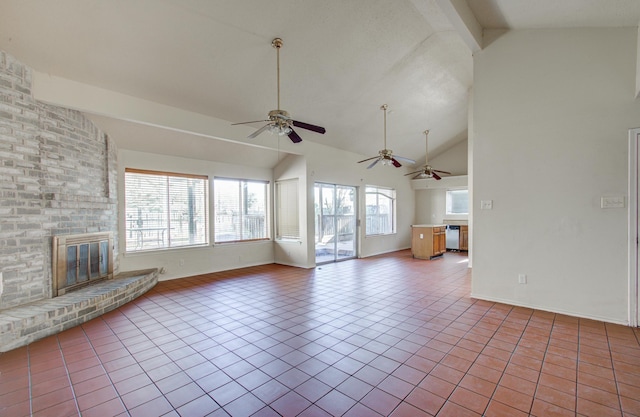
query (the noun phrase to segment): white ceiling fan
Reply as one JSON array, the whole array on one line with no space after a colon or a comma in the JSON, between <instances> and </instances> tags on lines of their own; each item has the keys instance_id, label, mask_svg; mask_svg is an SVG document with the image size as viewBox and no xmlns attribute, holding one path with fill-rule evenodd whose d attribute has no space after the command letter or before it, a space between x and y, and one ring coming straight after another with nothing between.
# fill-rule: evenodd
<instances>
[{"instance_id":1,"label":"white ceiling fan","mask_svg":"<svg viewBox=\"0 0 640 417\"><path fill-rule=\"evenodd\" d=\"M451 175L450 172L433 169L428 162L428 138L429 130L424 130L425 136L426 147L425 162L425 166L421 170L412 172L404 175L406 176L416 174L412 179L427 178L433 178L439 181L441 178L439 174Z\"/></svg>"},{"instance_id":2,"label":"white ceiling fan","mask_svg":"<svg viewBox=\"0 0 640 417\"><path fill-rule=\"evenodd\" d=\"M378 162L382 162L382 165L392 165L398 168L402 166L402 165L398 160L411 164L417 163L413 160L393 154L392 150L387 149L386 136L386 120L388 105L384 104L379 108L384 111L384 149L380 150L378 155L373 157L358 161L358 163L374 160L366 169L369 169L376 165Z\"/></svg>"},{"instance_id":3,"label":"white ceiling fan","mask_svg":"<svg viewBox=\"0 0 640 417\"><path fill-rule=\"evenodd\" d=\"M254 138L263 132L268 129L272 133L282 136L287 135L293 143L298 143L302 141L301 137L292 128L297 127L323 134L326 132L325 128L307 123L293 120L287 111L280 109L280 49L284 42L279 38L274 38L271 44L277 51L277 109L269 111L268 115L268 119L254 121L235 123L231 125L249 124L252 123L266 122L268 123L247 137Z\"/></svg>"}]
</instances>

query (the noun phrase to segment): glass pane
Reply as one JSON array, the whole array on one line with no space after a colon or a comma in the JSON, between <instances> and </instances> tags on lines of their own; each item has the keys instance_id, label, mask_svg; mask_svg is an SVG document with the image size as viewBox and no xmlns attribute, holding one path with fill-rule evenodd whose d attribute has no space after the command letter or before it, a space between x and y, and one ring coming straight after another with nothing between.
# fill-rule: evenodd
<instances>
[{"instance_id":1,"label":"glass pane","mask_svg":"<svg viewBox=\"0 0 640 417\"><path fill-rule=\"evenodd\" d=\"M395 233L395 190L369 186L366 189L366 195L365 199L366 203L366 234L370 235Z\"/></svg>"},{"instance_id":2,"label":"glass pane","mask_svg":"<svg viewBox=\"0 0 640 417\"><path fill-rule=\"evenodd\" d=\"M107 241L101 241L100 244L100 276L104 276L108 274L109 249L109 242Z\"/></svg>"},{"instance_id":3,"label":"glass pane","mask_svg":"<svg viewBox=\"0 0 640 417\"><path fill-rule=\"evenodd\" d=\"M448 190L446 197L446 214L468 214L468 190Z\"/></svg>"},{"instance_id":4,"label":"glass pane","mask_svg":"<svg viewBox=\"0 0 640 417\"><path fill-rule=\"evenodd\" d=\"M165 247L167 243L165 239L169 238L172 247L194 245L202 244L206 243L206 220L205 193L204 182L198 179L178 177L171 177L169 180L170 194L169 204L170 218L166 229L156 231L156 239Z\"/></svg>"},{"instance_id":5,"label":"glass pane","mask_svg":"<svg viewBox=\"0 0 640 417\"><path fill-rule=\"evenodd\" d=\"M245 208L243 215L242 239L259 239L267 237L266 228L266 185L263 183L249 182L243 182L243 205Z\"/></svg>"},{"instance_id":6,"label":"glass pane","mask_svg":"<svg viewBox=\"0 0 640 417\"><path fill-rule=\"evenodd\" d=\"M208 200L207 202L208 183L206 179L180 175L150 174L127 172L125 178L126 251L135 251L206 244L208 240Z\"/></svg>"},{"instance_id":7,"label":"glass pane","mask_svg":"<svg viewBox=\"0 0 640 417\"><path fill-rule=\"evenodd\" d=\"M354 187L336 186L336 221L337 249L336 251L337 259L351 258L355 256L356 216L356 212L355 208L356 204L355 199L356 192Z\"/></svg>"},{"instance_id":8,"label":"glass pane","mask_svg":"<svg viewBox=\"0 0 640 417\"><path fill-rule=\"evenodd\" d=\"M89 244L80 244L79 247L79 260L78 279L78 283L83 282L88 280L89 273L88 269L89 261Z\"/></svg>"},{"instance_id":9,"label":"glass pane","mask_svg":"<svg viewBox=\"0 0 640 417\"><path fill-rule=\"evenodd\" d=\"M264 239L268 238L267 205L267 197L268 183L259 181L253 181L230 179L214 179L214 196L215 218L214 230L215 242L229 242L245 240Z\"/></svg>"},{"instance_id":10,"label":"glass pane","mask_svg":"<svg viewBox=\"0 0 640 417\"><path fill-rule=\"evenodd\" d=\"M125 197L126 235L126 251L132 251L159 248L164 246L162 241L156 237L168 227L168 195L169 191L166 176L155 175L135 174L130 173L125 176Z\"/></svg>"},{"instance_id":11,"label":"glass pane","mask_svg":"<svg viewBox=\"0 0 640 417\"><path fill-rule=\"evenodd\" d=\"M315 245L316 263L330 262L340 259L350 258L356 256L356 188L352 187L323 184L316 184L314 188L315 202Z\"/></svg>"},{"instance_id":12,"label":"glass pane","mask_svg":"<svg viewBox=\"0 0 640 417\"><path fill-rule=\"evenodd\" d=\"M92 280L100 276L99 271L99 261L100 257L99 250L99 246L98 242L94 242L90 244L90 276Z\"/></svg>"},{"instance_id":13,"label":"glass pane","mask_svg":"<svg viewBox=\"0 0 640 417\"><path fill-rule=\"evenodd\" d=\"M77 262L77 246L67 246L67 268L66 285L74 285L77 281L77 267L78 269Z\"/></svg>"},{"instance_id":14,"label":"glass pane","mask_svg":"<svg viewBox=\"0 0 640 417\"><path fill-rule=\"evenodd\" d=\"M215 214L215 223L214 227L215 233L215 242L224 242L240 240L241 232L241 208L239 194L240 183L236 180L224 180L216 179L214 183L214 192L215 198L214 202Z\"/></svg>"}]
</instances>

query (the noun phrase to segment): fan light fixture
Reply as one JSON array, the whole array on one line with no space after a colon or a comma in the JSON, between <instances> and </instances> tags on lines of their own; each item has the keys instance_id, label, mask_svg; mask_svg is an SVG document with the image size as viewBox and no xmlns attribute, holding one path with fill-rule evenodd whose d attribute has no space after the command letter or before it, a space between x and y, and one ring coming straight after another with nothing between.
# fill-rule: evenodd
<instances>
[{"instance_id":1,"label":"fan light fixture","mask_svg":"<svg viewBox=\"0 0 640 417\"><path fill-rule=\"evenodd\" d=\"M302 141L301 137L292 128L297 127L323 134L327 131L322 127L302 122L292 119L288 112L280 109L280 49L284 43L281 38L276 38L271 42L272 47L276 49L277 53L277 110L271 110L268 114L268 119L247 122L235 123L232 125L248 124L262 122L268 123L247 137L253 139L263 132L268 130L272 134L280 136L288 136L294 144Z\"/></svg>"},{"instance_id":2,"label":"fan light fixture","mask_svg":"<svg viewBox=\"0 0 640 417\"><path fill-rule=\"evenodd\" d=\"M436 180L440 180L441 178L438 173L442 174L451 175L451 173L449 172L434 169L429 165L428 158L428 138L429 130L425 130L425 146L426 150L425 157L425 166L421 170L405 174L405 176L416 174L412 179L429 178L433 178Z\"/></svg>"},{"instance_id":3,"label":"fan light fixture","mask_svg":"<svg viewBox=\"0 0 640 417\"><path fill-rule=\"evenodd\" d=\"M393 166L398 168L402 166L398 160L401 160L407 163L411 164L415 164L415 161L408 158L393 155L393 151L386 148L387 143L386 138L386 117L388 108L387 104L384 104L379 108L384 111L384 148L378 152L378 156L371 157L357 162L360 163L371 160L375 160L366 168L369 169L375 166L379 161L384 166Z\"/></svg>"}]
</instances>

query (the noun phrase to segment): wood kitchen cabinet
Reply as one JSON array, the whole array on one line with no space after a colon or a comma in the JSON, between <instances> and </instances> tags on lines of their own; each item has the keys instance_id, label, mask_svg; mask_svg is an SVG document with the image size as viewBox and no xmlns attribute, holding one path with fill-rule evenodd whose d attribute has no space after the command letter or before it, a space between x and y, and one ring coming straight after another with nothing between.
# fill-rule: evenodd
<instances>
[{"instance_id":1,"label":"wood kitchen cabinet","mask_svg":"<svg viewBox=\"0 0 640 417\"><path fill-rule=\"evenodd\" d=\"M462 251L468 251L468 226L460 226L460 233L459 240L460 244L459 245L459 249Z\"/></svg>"},{"instance_id":2,"label":"wood kitchen cabinet","mask_svg":"<svg viewBox=\"0 0 640 417\"><path fill-rule=\"evenodd\" d=\"M414 258L423 259L429 259L443 254L446 250L446 226L442 225L414 225L412 228L412 254Z\"/></svg>"}]
</instances>

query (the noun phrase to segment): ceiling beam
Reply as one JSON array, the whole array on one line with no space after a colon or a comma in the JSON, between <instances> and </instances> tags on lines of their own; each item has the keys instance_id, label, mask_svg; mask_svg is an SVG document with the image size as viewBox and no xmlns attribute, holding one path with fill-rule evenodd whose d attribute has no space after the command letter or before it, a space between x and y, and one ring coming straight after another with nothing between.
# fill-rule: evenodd
<instances>
[{"instance_id":1,"label":"ceiling beam","mask_svg":"<svg viewBox=\"0 0 640 417\"><path fill-rule=\"evenodd\" d=\"M255 131L255 127L247 126L233 126L228 121L135 97L113 91L40 72L34 70L33 77L32 95L35 99L43 102L97 115L175 131L179 132L257 147L297 154L304 150L306 142L301 145L295 146L288 141L252 141L247 139L247 135Z\"/></svg>"},{"instance_id":2,"label":"ceiling beam","mask_svg":"<svg viewBox=\"0 0 640 417\"><path fill-rule=\"evenodd\" d=\"M483 29L473 13L466 0L436 0L441 9L472 52L472 54L481 50L483 45L482 41Z\"/></svg>"}]
</instances>

